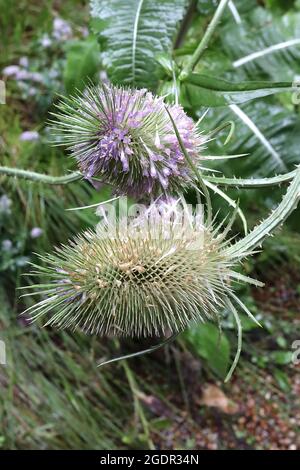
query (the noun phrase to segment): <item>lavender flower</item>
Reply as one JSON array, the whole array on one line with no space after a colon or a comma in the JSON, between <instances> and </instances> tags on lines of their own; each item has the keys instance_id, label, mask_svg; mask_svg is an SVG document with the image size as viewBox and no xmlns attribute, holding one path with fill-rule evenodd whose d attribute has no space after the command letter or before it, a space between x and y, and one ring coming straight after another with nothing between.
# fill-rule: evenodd
<instances>
[{"instance_id":1,"label":"lavender flower","mask_svg":"<svg viewBox=\"0 0 300 470\"><path fill-rule=\"evenodd\" d=\"M20 58L19 63L21 67L26 68L29 66L29 62L28 57L24 56Z\"/></svg>"},{"instance_id":2,"label":"lavender flower","mask_svg":"<svg viewBox=\"0 0 300 470\"><path fill-rule=\"evenodd\" d=\"M37 141L39 138L39 133L36 131L24 131L20 136L20 141Z\"/></svg>"},{"instance_id":3,"label":"lavender flower","mask_svg":"<svg viewBox=\"0 0 300 470\"><path fill-rule=\"evenodd\" d=\"M36 82L41 83L43 82L43 75L37 72L31 72L25 69L22 69L20 66L16 65L12 65L5 68L4 68L2 72L4 76L8 77L12 77L16 80L18 81L27 80Z\"/></svg>"},{"instance_id":4,"label":"lavender flower","mask_svg":"<svg viewBox=\"0 0 300 470\"><path fill-rule=\"evenodd\" d=\"M30 234L31 238L35 239L36 238L40 237L43 233L43 230L39 227L35 227L31 230Z\"/></svg>"},{"instance_id":5,"label":"lavender flower","mask_svg":"<svg viewBox=\"0 0 300 470\"><path fill-rule=\"evenodd\" d=\"M15 75L15 79L18 81L25 80L30 80L31 78L31 72L28 72L30 71L24 69L20 69Z\"/></svg>"},{"instance_id":6,"label":"lavender flower","mask_svg":"<svg viewBox=\"0 0 300 470\"><path fill-rule=\"evenodd\" d=\"M112 86L101 85L96 87L88 87L84 93L60 103L58 107L60 112L54 115L60 120L54 126L56 136L61 144L68 144L71 152L78 162L80 169L86 178L100 177L102 181L115 185L117 192L140 197L146 194L179 193L194 178L188 167L166 110L163 98L154 96L146 90L129 89ZM189 155L196 165L202 157L199 156L206 139L198 132L192 119L188 117L179 105L166 105L176 124Z\"/></svg>"},{"instance_id":7,"label":"lavender flower","mask_svg":"<svg viewBox=\"0 0 300 470\"><path fill-rule=\"evenodd\" d=\"M11 65L6 67L2 70L2 74L7 77L15 76L15 75L19 73L20 69L21 68L17 65Z\"/></svg>"},{"instance_id":8,"label":"lavender flower","mask_svg":"<svg viewBox=\"0 0 300 470\"><path fill-rule=\"evenodd\" d=\"M46 34L44 35L43 35L40 41L41 44L43 48L47 48L51 46L52 45L52 41L48 35Z\"/></svg>"},{"instance_id":9,"label":"lavender flower","mask_svg":"<svg viewBox=\"0 0 300 470\"><path fill-rule=\"evenodd\" d=\"M0 214L10 215L11 211L12 200L5 194L0 197Z\"/></svg>"},{"instance_id":10,"label":"lavender flower","mask_svg":"<svg viewBox=\"0 0 300 470\"><path fill-rule=\"evenodd\" d=\"M72 35L72 29L69 24L69 23L64 20L61 18L55 18L53 24L53 30L52 34L54 38L60 41L60 40L64 40L70 38Z\"/></svg>"},{"instance_id":11,"label":"lavender flower","mask_svg":"<svg viewBox=\"0 0 300 470\"><path fill-rule=\"evenodd\" d=\"M28 79L38 83L43 83L44 81L43 75L41 73L37 72L30 72L28 76Z\"/></svg>"}]
</instances>

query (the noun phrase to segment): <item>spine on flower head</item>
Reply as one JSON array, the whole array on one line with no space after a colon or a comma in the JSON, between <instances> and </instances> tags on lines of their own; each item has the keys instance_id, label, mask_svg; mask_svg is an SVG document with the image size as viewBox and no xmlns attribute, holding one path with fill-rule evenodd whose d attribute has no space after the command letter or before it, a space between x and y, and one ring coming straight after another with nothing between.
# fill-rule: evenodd
<instances>
[{"instance_id":1,"label":"spine on flower head","mask_svg":"<svg viewBox=\"0 0 300 470\"><path fill-rule=\"evenodd\" d=\"M80 169L86 178L91 179L95 177L114 186L116 192L141 198L150 195L154 197L160 194L175 194L182 191L191 181L194 176L187 165L168 115L162 98L154 96L146 90L140 90L104 85L87 88L84 93L62 102L58 105L58 111L55 115L57 119L53 125L56 142L68 145L70 151L77 161ZM188 153L196 166L201 159L201 153L206 139L198 132L192 119L188 117L180 105L169 105L168 110L175 122Z\"/></svg>"},{"instance_id":2,"label":"spine on flower head","mask_svg":"<svg viewBox=\"0 0 300 470\"><path fill-rule=\"evenodd\" d=\"M233 288L230 280L235 279L234 264L226 254L224 236L211 226L207 227L203 220L203 212L195 213L180 200L168 200L155 203L130 221L118 220L117 224L108 221L94 233L90 231L78 237L68 245L57 249L55 254L41 257L46 264L46 268L41 268L41 275L48 279L40 286L50 285L43 293L44 297L40 302L29 309L32 318L49 315L47 324L62 328L80 329L86 332L99 335L160 336L169 332L174 333L181 331L193 322L205 321L209 319L218 319L219 312L231 297Z\"/></svg>"}]
</instances>

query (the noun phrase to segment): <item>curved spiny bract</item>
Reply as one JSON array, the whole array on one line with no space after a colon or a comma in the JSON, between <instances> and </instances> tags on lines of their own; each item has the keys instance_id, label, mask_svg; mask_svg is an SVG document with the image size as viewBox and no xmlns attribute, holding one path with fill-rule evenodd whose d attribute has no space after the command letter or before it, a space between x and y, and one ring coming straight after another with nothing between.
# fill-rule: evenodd
<instances>
[{"instance_id":1,"label":"curved spiny bract","mask_svg":"<svg viewBox=\"0 0 300 470\"><path fill-rule=\"evenodd\" d=\"M154 96L149 91L104 85L86 87L85 93L69 98L65 98L58 106L58 112L53 114L58 120L53 122L53 132L57 143L68 145L71 155L77 160L79 168L86 178L98 177L105 183L113 184L117 193L141 197L150 195L154 197L162 193L169 194L176 194L188 186L194 176L187 165L165 107L166 106L175 122L190 158L197 164L202 159L199 155L205 143L205 138L198 131L192 119L187 116L181 106L177 105L165 105L163 98Z\"/></svg>"}]
</instances>

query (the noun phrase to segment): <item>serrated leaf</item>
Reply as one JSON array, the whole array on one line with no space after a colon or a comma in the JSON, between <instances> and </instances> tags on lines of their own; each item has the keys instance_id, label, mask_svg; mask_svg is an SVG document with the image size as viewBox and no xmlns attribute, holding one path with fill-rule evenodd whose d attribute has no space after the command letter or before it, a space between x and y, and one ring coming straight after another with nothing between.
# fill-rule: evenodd
<instances>
[{"instance_id":1,"label":"serrated leaf","mask_svg":"<svg viewBox=\"0 0 300 470\"><path fill-rule=\"evenodd\" d=\"M224 147L223 142L224 136L221 134L215 141L210 143L208 151L214 154L226 153L230 155L233 154L246 153L250 156L238 162L231 161L227 163L227 171L230 165L232 174L243 176L249 176L254 177L275 175L274 173L283 173L289 169L294 169L294 164L300 162L299 150L300 144L300 120L297 114L286 109L282 105L267 101L257 101L245 104L240 107L242 112L249 118L264 138L264 141L260 140L250 127L231 108L215 109L211 109L204 119L202 126L206 132L226 121L233 120L235 124L235 131L229 143Z\"/></svg>"},{"instance_id":2,"label":"serrated leaf","mask_svg":"<svg viewBox=\"0 0 300 470\"><path fill-rule=\"evenodd\" d=\"M274 80L293 80L296 74L300 72L299 59L300 61L300 12L289 12L284 15L276 17L259 6L249 14L244 17L242 22L238 24L228 22L221 30L222 42L222 48L225 52L227 57L231 57L233 65L237 72L242 76L252 78L262 77L266 78L269 77Z\"/></svg>"},{"instance_id":3,"label":"serrated leaf","mask_svg":"<svg viewBox=\"0 0 300 470\"><path fill-rule=\"evenodd\" d=\"M98 35L101 46L101 58L110 78L113 83L129 84L139 87L155 88L157 83L156 70L158 66L155 58L157 54L170 53L174 37L179 22L183 17L187 3L186 0L129 0L125 1L117 0L91 0L91 14L93 18L93 28Z\"/></svg>"}]
</instances>

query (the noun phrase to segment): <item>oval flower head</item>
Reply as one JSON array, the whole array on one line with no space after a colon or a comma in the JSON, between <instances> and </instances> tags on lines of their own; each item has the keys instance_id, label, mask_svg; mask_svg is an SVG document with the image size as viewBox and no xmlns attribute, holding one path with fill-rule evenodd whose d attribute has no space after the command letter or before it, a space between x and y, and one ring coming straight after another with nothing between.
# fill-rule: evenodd
<instances>
[{"instance_id":1,"label":"oval flower head","mask_svg":"<svg viewBox=\"0 0 300 470\"><path fill-rule=\"evenodd\" d=\"M217 320L230 298L234 299L232 280L244 278L233 271L233 262L227 252L226 232L220 233L203 223L202 211L197 214L175 202L172 206L169 202L151 206L139 215L130 219L118 220L116 224L106 219L105 223L97 228L97 233L89 231L78 237L68 245L58 248L55 254L39 257L46 263L46 268L35 267L46 280L40 287L48 286L47 290L41 293L46 297L28 310L33 319L45 314L51 315L46 324L62 328L79 329L90 334L138 337L159 336L184 330L193 322Z\"/></svg>"},{"instance_id":2,"label":"oval flower head","mask_svg":"<svg viewBox=\"0 0 300 470\"><path fill-rule=\"evenodd\" d=\"M187 167L184 155L179 144L165 106L173 118L189 156L196 165L200 158L199 154L206 140L197 130L193 121L179 105L165 105L163 98L154 96L147 90L140 90L104 85L94 87L88 87L84 93L61 102L58 106L59 112L54 114L59 120L53 125L57 140L62 144L67 144L71 153L76 159L83 175L89 179L96 177L105 183L112 184L119 194L128 194L139 198L149 194L155 196L164 193L180 193L193 177L191 170Z\"/></svg>"}]
</instances>

